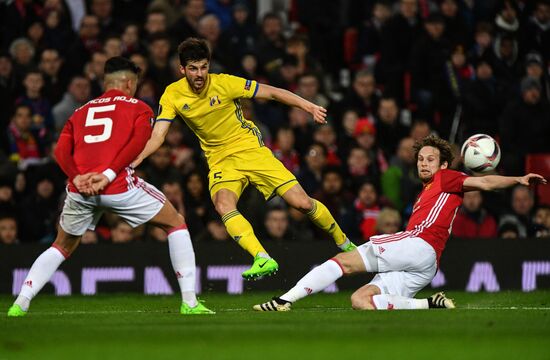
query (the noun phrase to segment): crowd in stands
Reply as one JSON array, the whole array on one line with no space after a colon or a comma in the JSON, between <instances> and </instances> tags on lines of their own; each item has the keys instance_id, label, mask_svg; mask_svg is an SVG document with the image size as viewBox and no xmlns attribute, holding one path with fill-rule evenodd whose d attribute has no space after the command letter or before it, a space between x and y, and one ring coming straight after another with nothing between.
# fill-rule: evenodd
<instances>
[{"instance_id":1,"label":"crowd in stands","mask_svg":"<svg viewBox=\"0 0 550 360\"><path fill-rule=\"evenodd\" d=\"M460 145L470 134L485 133L495 137L503 150L499 173L516 176L525 172L528 154L550 153L550 3L546 0L400 0L389 1L273 0L147 0L125 1L101 0L10 0L0 3L0 109L1 145L0 154L0 243L52 243L65 193L66 177L55 162L53 152L58 134L74 110L103 93L103 65L108 58L123 54L141 67L142 75L136 96L156 110L165 86L181 78L176 48L188 36L204 37L212 48L211 72L232 74L287 89L328 109L328 125L315 125L308 113L273 102L242 100L243 115L256 123L273 152L296 176L308 194L325 203L348 236L361 244L374 234L402 231L422 185L417 176L412 145L432 132L454 143L457 157L451 168L464 170L460 160ZM210 200L206 175L208 170L197 140L183 122L174 122L163 146L137 169L138 175L159 188L185 217L194 241L229 241L229 237ZM467 193L454 221L453 236L460 239L550 237L550 200L527 187L517 187L508 192ZM275 198L266 204L259 192L249 186L238 205L242 213L252 223L260 238L274 241L319 240L325 237L306 217ZM155 228L143 227L135 229L108 213L94 232L86 232L82 243L148 241L166 241L165 233Z\"/></svg>"}]
</instances>

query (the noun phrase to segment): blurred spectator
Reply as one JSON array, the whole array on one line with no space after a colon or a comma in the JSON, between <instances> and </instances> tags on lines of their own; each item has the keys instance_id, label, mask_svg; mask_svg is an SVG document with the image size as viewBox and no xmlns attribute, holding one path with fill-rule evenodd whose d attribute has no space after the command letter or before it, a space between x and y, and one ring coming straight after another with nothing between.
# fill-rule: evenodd
<instances>
[{"instance_id":1,"label":"blurred spectator","mask_svg":"<svg viewBox=\"0 0 550 360\"><path fill-rule=\"evenodd\" d=\"M239 62L239 58L231 58L232 51L229 48L229 44L223 42L221 38L221 30L219 18L212 14L206 14L199 21L197 31L199 36L207 40L211 50L210 72L215 73L228 72L228 69L237 69Z\"/></svg>"},{"instance_id":2,"label":"blurred spectator","mask_svg":"<svg viewBox=\"0 0 550 360\"><path fill-rule=\"evenodd\" d=\"M188 0L184 2L182 9L182 15L177 21L174 25L171 32L172 35L179 43L189 37L195 37L198 35L197 30L199 20L205 13L205 7L204 0Z\"/></svg>"},{"instance_id":3,"label":"blurred spectator","mask_svg":"<svg viewBox=\"0 0 550 360\"><path fill-rule=\"evenodd\" d=\"M472 191L464 193L463 204L457 213L453 223L452 232L453 236L460 238L493 238L497 236L497 225L493 216L489 214L483 206L483 198L480 191Z\"/></svg>"},{"instance_id":4,"label":"blurred spectator","mask_svg":"<svg viewBox=\"0 0 550 360\"><path fill-rule=\"evenodd\" d=\"M0 179L0 214L14 214L16 209L16 205L14 197L14 191L12 181L6 178L7 179Z\"/></svg>"},{"instance_id":5,"label":"blurred spectator","mask_svg":"<svg viewBox=\"0 0 550 360\"><path fill-rule=\"evenodd\" d=\"M298 76L298 61L296 57L287 53L282 60L281 66L275 71L271 73L269 81L270 84L277 87L283 88L292 92L295 92L298 86L297 82Z\"/></svg>"},{"instance_id":6,"label":"blurred spectator","mask_svg":"<svg viewBox=\"0 0 550 360\"><path fill-rule=\"evenodd\" d=\"M369 171L369 176L378 178L382 172L386 170L388 166L387 161L382 151L376 146L376 128L370 119L362 118L357 121L354 136L358 146L366 150L371 161Z\"/></svg>"},{"instance_id":7,"label":"blurred spectator","mask_svg":"<svg viewBox=\"0 0 550 360\"><path fill-rule=\"evenodd\" d=\"M459 5L458 0L439 0L440 11L445 21L445 31L444 36L454 45L462 44L463 45L469 46L471 41L471 32L463 18L459 10Z\"/></svg>"},{"instance_id":8,"label":"blurred spectator","mask_svg":"<svg viewBox=\"0 0 550 360\"><path fill-rule=\"evenodd\" d=\"M89 80L82 76L74 76L70 82L67 91L63 96L62 100L54 106L53 111L52 110L55 123L55 128L58 134L61 131L66 122L76 109L85 104L89 100L91 99L90 95L91 89Z\"/></svg>"},{"instance_id":9,"label":"blurred spectator","mask_svg":"<svg viewBox=\"0 0 550 360\"><path fill-rule=\"evenodd\" d=\"M376 82L374 76L371 72L364 70L361 71L357 72L354 78L352 86L341 102L338 104L339 114L343 114L346 110L353 110L357 112L360 117L373 117L377 112L380 95L376 88Z\"/></svg>"},{"instance_id":10,"label":"blurred spectator","mask_svg":"<svg viewBox=\"0 0 550 360\"><path fill-rule=\"evenodd\" d=\"M399 232L402 228L402 220L401 216L397 210L390 208L386 207L381 210L379 214L377 219L376 226L377 234L393 234Z\"/></svg>"},{"instance_id":11,"label":"blurred spectator","mask_svg":"<svg viewBox=\"0 0 550 360\"><path fill-rule=\"evenodd\" d=\"M51 110L51 105L47 98L42 95L42 90L44 86L44 79L42 73L37 70L30 70L25 76L23 81L24 89L24 94L16 100L16 104L27 105L32 109L32 129L40 133L39 137L45 137L47 133L54 129L54 122Z\"/></svg>"},{"instance_id":12,"label":"blurred spectator","mask_svg":"<svg viewBox=\"0 0 550 360\"><path fill-rule=\"evenodd\" d=\"M214 14L220 21L220 26L223 31L231 24L232 20L232 15L233 1L229 0L206 0L206 12Z\"/></svg>"},{"instance_id":13,"label":"blurred spectator","mask_svg":"<svg viewBox=\"0 0 550 360\"><path fill-rule=\"evenodd\" d=\"M534 214L534 193L527 187L518 185L512 189L511 212L500 217L499 227L507 223L513 224L517 227L518 233L521 238L534 235L533 219L532 218Z\"/></svg>"},{"instance_id":14,"label":"blurred spectator","mask_svg":"<svg viewBox=\"0 0 550 360\"><path fill-rule=\"evenodd\" d=\"M494 55L494 72L497 77L509 83L514 83L518 78L518 74L520 73L520 69L518 69L518 45L517 41L513 36L506 34L497 37L493 45Z\"/></svg>"},{"instance_id":15,"label":"blurred spectator","mask_svg":"<svg viewBox=\"0 0 550 360\"><path fill-rule=\"evenodd\" d=\"M20 222L20 233L21 241L26 242L37 242L49 244L53 242L55 237L57 220L58 200L55 194L55 186L50 174L43 173L38 176L33 190L23 201L18 204L18 218Z\"/></svg>"},{"instance_id":16,"label":"blurred spectator","mask_svg":"<svg viewBox=\"0 0 550 360\"><path fill-rule=\"evenodd\" d=\"M326 158L326 164L330 166L339 166L342 162L338 155L338 148L336 142L337 139L336 134L333 128L330 124L325 124L317 127L313 135L313 140L324 145L327 151Z\"/></svg>"},{"instance_id":17,"label":"blurred spectator","mask_svg":"<svg viewBox=\"0 0 550 360\"><path fill-rule=\"evenodd\" d=\"M185 199L184 203L185 209L185 217L190 233L195 237L205 230L207 223L212 219L216 217L216 215L204 178L197 172L191 172L188 176L185 182Z\"/></svg>"},{"instance_id":18,"label":"blurred spectator","mask_svg":"<svg viewBox=\"0 0 550 360\"><path fill-rule=\"evenodd\" d=\"M443 17L439 14L431 14L425 21L424 26L425 34L417 39L412 46L411 51L410 63L411 73L411 81L413 92L413 98L418 107L418 111L421 116L432 116L433 111L439 108L441 101L446 100L439 96L442 89L446 84L444 80L445 68L445 64L450 52L451 46L449 41L444 37L445 25Z\"/></svg>"},{"instance_id":19,"label":"blurred spectator","mask_svg":"<svg viewBox=\"0 0 550 360\"><path fill-rule=\"evenodd\" d=\"M525 52L532 51L537 51L543 54L546 61L550 60L550 3L546 0L537 0L536 2L535 9L532 15L524 26L522 42L522 46Z\"/></svg>"},{"instance_id":20,"label":"blurred spectator","mask_svg":"<svg viewBox=\"0 0 550 360\"><path fill-rule=\"evenodd\" d=\"M498 118L505 104L507 91L504 84L495 77L491 66L488 61L481 59L476 66L476 79L470 83L467 89L464 93L463 103L464 109L464 115L462 119L462 125L463 137L466 138L477 133L484 133L492 136L496 136L498 129Z\"/></svg>"},{"instance_id":21,"label":"blurred spectator","mask_svg":"<svg viewBox=\"0 0 550 360\"><path fill-rule=\"evenodd\" d=\"M519 234L518 226L514 223L506 222L499 226L498 231L498 237L504 239L516 239L520 237L520 232Z\"/></svg>"},{"instance_id":22,"label":"blurred spectator","mask_svg":"<svg viewBox=\"0 0 550 360\"><path fill-rule=\"evenodd\" d=\"M139 26L134 23L128 23L125 27L121 35L122 45L122 54L126 57L131 57L131 55L144 52L145 50L140 40L139 31Z\"/></svg>"},{"instance_id":23,"label":"blurred spectator","mask_svg":"<svg viewBox=\"0 0 550 360\"><path fill-rule=\"evenodd\" d=\"M411 138L416 142L420 141L425 137L431 134L432 130L430 125L426 120L420 119L416 119L411 126L410 135Z\"/></svg>"},{"instance_id":24,"label":"blurred spectator","mask_svg":"<svg viewBox=\"0 0 550 360\"><path fill-rule=\"evenodd\" d=\"M372 16L361 24L359 29L356 47L355 61L354 62L362 67L371 68L376 62L377 58L380 55L382 31L383 26L390 17L392 15L391 8L388 2L381 0L375 2L372 8Z\"/></svg>"},{"instance_id":25,"label":"blurred spectator","mask_svg":"<svg viewBox=\"0 0 550 360\"><path fill-rule=\"evenodd\" d=\"M165 33L168 31L167 20L167 16L163 11L159 10L153 10L148 13L146 19L144 26L144 36L146 39L150 38L153 34ZM127 31L125 29L125 34ZM136 32L136 36L138 35Z\"/></svg>"},{"instance_id":26,"label":"blurred spectator","mask_svg":"<svg viewBox=\"0 0 550 360\"><path fill-rule=\"evenodd\" d=\"M90 62L87 63L85 67L84 72L86 76L90 81L91 87L91 97L94 98L98 97L104 92L104 88L103 79L105 62L108 60L106 54L100 51L97 51L92 54Z\"/></svg>"},{"instance_id":27,"label":"blurred spectator","mask_svg":"<svg viewBox=\"0 0 550 360\"><path fill-rule=\"evenodd\" d=\"M182 175L172 166L171 149L168 144L165 143L148 158L148 162L145 168L145 175L147 182L148 182L158 188L162 187L162 183L170 181L182 182Z\"/></svg>"},{"instance_id":28,"label":"blurred spectator","mask_svg":"<svg viewBox=\"0 0 550 360\"><path fill-rule=\"evenodd\" d=\"M5 214L7 215L0 215L0 244L11 245L19 243L17 228L17 220L15 216Z\"/></svg>"},{"instance_id":29,"label":"blurred spectator","mask_svg":"<svg viewBox=\"0 0 550 360\"><path fill-rule=\"evenodd\" d=\"M173 166L183 174L186 174L192 171L196 165L193 158L194 154L193 149L186 145L184 141L183 126L178 122L174 122L170 127L165 138L165 143L170 147Z\"/></svg>"},{"instance_id":30,"label":"blurred spectator","mask_svg":"<svg viewBox=\"0 0 550 360\"><path fill-rule=\"evenodd\" d=\"M547 103L550 99L550 81L548 72L544 70L544 65L543 60L540 54L536 52L531 52L526 55L525 60L525 75L536 80L541 84L541 96Z\"/></svg>"},{"instance_id":31,"label":"blurred spectator","mask_svg":"<svg viewBox=\"0 0 550 360\"><path fill-rule=\"evenodd\" d=\"M389 159L394 155L400 140L406 137L410 131L408 127L402 124L400 116L401 114L398 104L394 98L386 97L380 100L378 109L376 126L377 144L384 153L385 157Z\"/></svg>"},{"instance_id":32,"label":"blurred spectator","mask_svg":"<svg viewBox=\"0 0 550 360\"><path fill-rule=\"evenodd\" d=\"M501 34L514 35L519 32L520 24L518 18L519 9L517 3L512 0L505 0L500 2L499 8L497 10L497 14L495 18L495 23L497 32Z\"/></svg>"},{"instance_id":33,"label":"blurred spectator","mask_svg":"<svg viewBox=\"0 0 550 360\"><path fill-rule=\"evenodd\" d=\"M412 46L421 31L421 23L417 13L418 7L417 0L399 0L399 12L388 20L382 28L380 59L379 63L381 80L385 87L385 93L401 101L403 94L403 76L408 67Z\"/></svg>"},{"instance_id":34,"label":"blurred spectator","mask_svg":"<svg viewBox=\"0 0 550 360\"><path fill-rule=\"evenodd\" d=\"M70 57L71 61L69 62L71 74L81 73L84 66L90 59L93 53L100 51L102 47L101 41L99 40L100 28L98 18L94 15L86 15L82 18L78 35L68 49L67 53Z\"/></svg>"},{"instance_id":35,"label":"blurred spectator","mask_svg":"<svg viewBox=\"0 0 550 360\"><path fill-rule=\"evenodd\" d=\"M69 9L65 1L59 0L50 0L45 2L43 11L44 25L45 25L44 40L47 47L56 49L65 56L67 48L72 41L74 37Z\"/></svg>"},{"instance_id":36,"label":"blurred spectator","mask_svg":"<svg viewBox=\"0 0 550 360\"><path fill-rule=\"evenodd\" d=\"M313 143L312 135L314 128L313 124L308 113L301 109L294 107L289 109L288 115L290 127L292 128L295 135L296 142L295 146L299 153L305 156L308 152L308 147Z\"/></svg>"},{"instance_id":37,"label":"blurred spectator","mask_svg":"<svg viewBox=\"0 0 550 360\"><path fill-rule=\"evenodd\" d=\"M59 102L66 89L67 83L66 75L64 71L61 71L63 62L57 50L47 48L40 55L39 69L43 73L45 82L43 92L52 105Z\"/></svg>"},{"instance_id":38,"label":"blurred spectator","mask_svg":"<svg viewBox=\"0 0 550 360\"><path fill-rule=\"evenodd\" d=\"M10 115L13 110L16 88L17 85L13 70L12 61L8 54L0 53L0 107L2 110L0 113L0 126L2 129L6 129L8 124ZM3 144L5 144L5 133L4 133L0 139Z\"/></svg>"},{"instance_id":39,"label":"blurred spectator","mask_svg":"<svg viewBox=\"0 0 550 360\"><path fill-rule=\"evenodd\" d=\"M286 53L296 57L298 61L297 66L298 74L302 75L307 74L312 74L318 79L322 74L322 69L320 63L310 56L309 51L309 47L307 39L304 35L295 35L287 40L286 45ZM317 103L318 105L325 106L319 103Z\"/></svg>"},{"instance_id":40,"label":"blurred spectator","mask_svg":"<svg viewBox=\"0 0 550 360\"><path fill-rule=\"evenodd\" d=\"M110 229L110 241L117 244L124 243L132 242L134 239L133 230L130 225L120 218L118 218Z\"/></svg>"},{"instance_id":41,"label":"blurred spectator","mask_svg":"<svg viewBox=\"0 0 550 360\"><path fill-rule=\"evenodd\" d=\"M550 152L550 143L546 140L550 138L550 122L548 121L550 112L550 106L546 100L541 98L541 84L536 80L526 76L521 82L521 98L509 103L503 110L499 123L500 143L502 147L503 156L501 165L507 174L515 175L523 172L525 168L524 163L525 155L531 153L546 153ZM538 134L538 136L533 136L533 134Z\"/></svg>"},{"instance_id":42,"label":"blurred spectator","mask_svg":"<svg viewBox=\"0 0 550 360\"><path fill-rule=\"evenodd\" d=\"M31 41L31 43L36 53L41 53L47 46L45 42L44 35L45 30L43 22L37 21L30 25L27 31L26 38Z\"/></svg>"},{"instance_id":43,"label":"blurred spectator","mask_svg":"<svg viewBox=\"0 0 550 360\"><path fill-rule=\"evenodd\" d=\"M289 231L289 217L288 212L283 208L277 207L273 207L268 209L266 215L265 214L264 226L266 233L266 239L273 241L287 241L292 240Z\"/></svg>"},{"instance_id":44,"label":"blurred spectator","mask_svg":"<svg viewBox=\"0 0 550 360\"><path fill-rule=\"evenodd\" d=\"M381 178L382 192L395 208L407 215L412 212L412 207L416 199L416 195L422 190L422 184L417 175L417 168L413 149L414 141L411 137L406 137L400 141L397 151L396 156L391 159L390 165L387 170L383 173Z\"/></svg>"},{"instance_id":45,"label":"blurred spectator","mask_svg":"<svg viewBox=\"0 0 550 360\"><path fill-rule=\"evenodd\" d=\"M238 1L234 3L232 10L232 21L228 27L222 32L222 41L227 44L228 47L231 51L231 58L237 59L241 59L247 54L254 53L256 41L256 37L258 33L258 29L254 21L253 14L250 13L250 10L244 1Z\"/></svg>"},{"instance_id":46,"label":"blurred spectator","mask_svg":"<svg viewBox=\"0 0 550 360\"><path fill-rule=\"evenodd\" d=\"M323 170L326 165L326 161L327 151L324 145L319 143L313 143L309 148L304 158L305 159L304 166L301 167L297 179L301 185L308 194L314 194L321 187L321 183Z\"/></svg>"},{"instance_id":47,"label":"blurred spectator","mask_svg":"<svg viewBox=\"0 0 550 360\"><path fill-rule=\"evenodd\" d=\"M8 153L9 159L15 163L17 163L20 168L24 169L30 164L39 162L42 156L41 148L39 142L39 138L32 132L32 109L26 105L17 105L9 126L8 133L8 139L9 149Z\"/></svg>"},{"instance_id":48,"label":"blurred spectator","mask_svg":"<svg viewBox=\"0 0 550 360\"><path fill-rule=\"evenodd\" d=\"M329 166L323 169L321 187L313 197L325 205L345 233L352 238L358 233L356 226L355 215L353 204L354 196L344 187L344 180L342 172L338 167ZM317 229L317 236L321 238L326 237L326 233L320 231L320 229Z\"/></svg>"},{"instance_id":49,"label":"blurred spectator","mask_svg":"<svg viewBox=\"0 0 550 360\"><path fill-rule=\"evenodd\" d=\"M300 166L300 158L298 152L294 149L295 140L294 133L290 128L286 127L281 127L278 131L272 150L274 155L278 160L282 162L285 167L295 175L299 172Z\"/></svg>"},{"instance_id":50,"label":"blurred spectator","mask_svg":"<svg viewBox=\"0 0 550 360\"><path fill-rule=\"evenodd\" d=\"M101 33L103 37L109 34L114 34L120 32L120 23L115 20L113 16L113 0L91 0L90 10L92 14L96 16L99 22Z\"/></svg>"},{"instance_id":51,"label":"blurred spectator","mask_svg":"<svg viewBox=\"0 0 550 360\"><path fill-rule=\"evenodd\" d=\"M484 22L479 22L476 27L474 38L474 43L468 54L471 60L475 63L480 60L489 61L493 59L494 55L492 48L493 42L492 25L488 23Z\"/></svg>"},{"instance_id":52,"label":"blurred spectator","mask_svg":"<svg viewBox=\"0 0 550 360\"><path fill-rule=\"evenodd\" d=\"M163 183L161 187L161 191L165 195L167 200L172 204L178 213L185 217L184 197L182 188L180 183L176 181L168 181Z\"/></svg>"},{"instance_id":53,"label":"blurred spectator","mask_svg":"<svg viewBox=\"0 0 550 360\"><path fill-rule=\"evenodd\" d=\"M353 110L347 110L342 116L341 122L341 126L340 130L338 134L338 143L339 157L344 159L348 157L350 151L356 142L355 141L354 134L357 122L359 118L357 111Z\"/></svg>"},{"instance_id":54,"label":"blurred spectator","mask_svg":"<svg viewBox=\"0 0 550 360\"><path fill-rule=\"evenodd\" d=\"M18 82L22 81L24 77L28 72L34 68L35 64L33 60L35 53L35 48L29 40L25 38L18 38L11 43L9 47L9 52L13 61L13 69L16 79Z\"/></svg>"},{"instance_id":55,"label":"blurred spectator","mask_svg":"<svg viewBox=\"0 0 550 360\"><path fill-rule=\"evenodd\" d=\"M164 88L176 80L172 72L170 64L170 38L165 34L159 33L152 35L149 39L149 61L148 74L150 78L154 79L159 93L162 93Z\"/></svg>"},{"instance_id":56,"label":"blurred spectator","mask_svg":"<svg viewBox=\"0 0 550 360\"><path fill-rule=\"evenodd\" d=\"M539 237L550 237L550 205L541 205L536 208L534 219L533 219L535 230L534 236L538 238Z\"/></svg>"},{"instance_id":57,"label":"blurred spectator","mask_svg":"<svg viewBox=\"0 0 550 360\"><path fill-rule=\"evenodd\" d=\"M267 74L269 74L277 69L281 64L285 54L285 40L283 36L283 22L280 16L275 13L268 13L264 15L261 26L261 32L256 45L256 54L257 54L261 69Z\"/></svg>"},{"instance_id":58,"label":"blurred spectator","mask_svg":"<svg viewBox=\"0 0 550 360\"><path fill-rule=\"evenodd\" d=\"M369 241L370 237L377 233L376 228L377 219L380 212L380 208L378 200L378 192L373 182L365 182L358 188L357 197L354 202L354 208L358 216L360 233L362 237L363 242Z\"/></svg>"},{"instance_id":59,"label":"blurred spectator","mask_svg":"<svg viewBox=\"0 0 550 360\"><path fill-rule=\"evenodd\" d=\"M312 73L303 73L298 79L296 93L307 100L312 102L317 105L327 108L329 107L329 101L327 97L320 92L320 88L319 79Z\"/></svg>"},{"instance_id":60,"label":"blurred spectator","mask_svg":"<svg viewBox=\"0 0 550 360\"><path fill-rule=\"evenodd\" d=\"M40 4L32 1L15 1L11 2L5 2L2 6L2 10L5 12L2 17L3 22L0 26L0 34L2 41L2 48L5 49L17 38L24 35L28 27L35 21L39 19L40 8Z\"/></svg>"},{"instance_id":61,"label":"blurred spectator","mask_svg":"<svg viewBox=\"0 0 550 360\"><path fill-rule=\"evenodd\" d=\"M106 37L103 43L103 51L108 59L112 57L121 56L122 54L123 49L122 45L122 41L118 35L111 35Z\"/></svg>"}]
</instances>

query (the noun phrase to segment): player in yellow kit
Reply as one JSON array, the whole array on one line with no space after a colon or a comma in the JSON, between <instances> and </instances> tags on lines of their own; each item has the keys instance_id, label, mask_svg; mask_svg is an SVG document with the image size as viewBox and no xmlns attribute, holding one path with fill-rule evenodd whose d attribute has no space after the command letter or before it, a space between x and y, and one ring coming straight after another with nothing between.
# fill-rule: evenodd
<instances>
[{"instance_id":1,"label":"player in yellow kit","mask_svg":"<svg viewBox=\"0 0 550 360\"><path fill-rule=\"evenodd\" d=\"M253 265L241 275L248 280L275 273L278 269L278 263L271 258L256 237L251 225L237 210L238 199L247 185L251 183L268 199L278 194L291 206L307 214L314 223L332 236L336 244L344 251L354 250L355 245L349 241L325 206L307 195L294 176L264 145L260 131L252 122L244 118L239 98L256 98L274 100L303 109L312 115L316 123L325 124L326 110L288 91L227 74L209 74L210 51L206 42L196 38L189 38L179 45L180 70L185 77L168 86L160 100L160 108L151 138L132 166L136 167L148 156L161 146L172 122L180 117L198 137L209 166L209 190L214 204L232 238L255 258Z\"/></svg>"}]
</instances>

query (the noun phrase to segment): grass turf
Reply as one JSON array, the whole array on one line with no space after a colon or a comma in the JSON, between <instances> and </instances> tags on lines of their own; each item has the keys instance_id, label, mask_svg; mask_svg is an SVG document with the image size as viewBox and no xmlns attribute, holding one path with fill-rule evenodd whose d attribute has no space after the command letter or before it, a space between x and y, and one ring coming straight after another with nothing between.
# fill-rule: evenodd
<instances>
[{"instance_id":1,"label":"grass turf","mask_svg":"<svg viewBox=\"0 0 550 360\"><path fill-rule=\"evenodd\" d=\"M395 311L362 312L350 310L349 293L321 294L307 298L294 305L293 311L286 313L259 313L251 311L251 305L267 300L272 294L250 293L240 296L217 294L205 294L206 304L219 313L212 316L180 316L178 297L155 297L140 295L103 295L91 297L76 296L59 298L42 294L34 301L30 313L24 318L6 318L5 313L13 298L0 295L0 306L4 313L0 318L0 360L15 359L149 359L286 359L372 359L550 359L550 290L529 293L505 292L492 294L451 292L459 307L455 310Z\"/></svg>"}]
</instances>

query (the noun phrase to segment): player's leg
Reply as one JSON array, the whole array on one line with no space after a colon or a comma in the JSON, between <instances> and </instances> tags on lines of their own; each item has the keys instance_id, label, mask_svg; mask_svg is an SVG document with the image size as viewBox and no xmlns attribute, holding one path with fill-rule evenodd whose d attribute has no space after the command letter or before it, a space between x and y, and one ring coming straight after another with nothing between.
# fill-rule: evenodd
<instances>
[{"instance_id":1,"label":"player's leg","mask_svg":"<svg viewBox=\"0 0 550 360\"><path fill-rule=\"evenodd\" d=\"M330 212L324 204L315 199L309 197L300 184L295 184L290 188L281 194L280 194L289 205L306 214L314 224L332 236L337 246L341 248L344 251L350 251L356 248L356 247L347 237L343 232Z\"/></svg>"},{"instance_id":2,"label":"player's leg","mask_svg":"<svg viewBox=\"0 0 550 360\"><path fill-rule=\"evenodd\" d=\"M158 226L168 233L168 241L170 257L174 272L176 275L182 298L182 304L180 312L184 314L214 314L214 312L206 308L202 303L198 302L195 294L196 272L195 255L189 232L183 216L177 212L173 206L169 201L165 201L163 206L160 210L150 221L151 224Z\"/></svg>"},{"instance_id":3,"label":"player's leg","mask_svg":"<svg viewBox=\"0 0 550 360\"><path fill-rule=\"evenodd\" d=\"M219 185L212 197L215 208L220 215L229 234L240 246L251 254L254 258L254 262L251 268L243 272L242 276L247 279L254 279L263 276L274 274L278 269L278 265L276 261L272 259L257 238L251 225L237 209L238 196L242 191L241 183L232 182L222 184ZM231 188L227 188L237 186L237 189Z\"/></svg>"},{"instance_id":4,"label":"player's leg","mask_svg":"<svg viewBox=\"0 0 550 360\"><path fill-rule=\"evenodd\" d=\"M286 293L267 302L262 304L256 305L253 308L258 311L289 311L291 304L307 296L321 291L344 275L349 275L368 271L358 250L360 247L354 251L341 253L313 269L300 279L296 285Z\"/></svg>"},{"instance_id":5,"label":"player's leg","mask_svg":"<svg viewBox=\"0 0 550 360\"><path fill-rule=\"evenodd\" d=\"M81 235L72 235L67 233L59 226L56 239L52 246L45 251L36 259L31 268L24 281L20 292L14 303L10 308L8 312L8 316L24 316L28 310L32 300L50 279L58 268L74 251L77 247L81 239Z\"/></svg>"}]
</instances>

